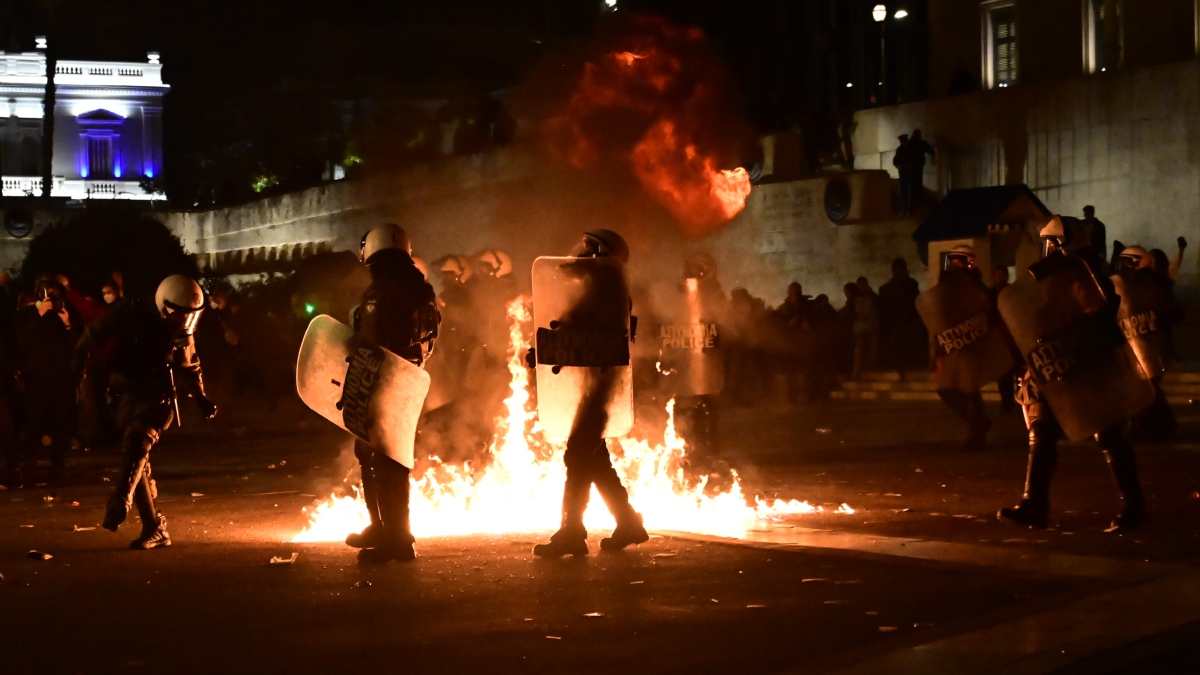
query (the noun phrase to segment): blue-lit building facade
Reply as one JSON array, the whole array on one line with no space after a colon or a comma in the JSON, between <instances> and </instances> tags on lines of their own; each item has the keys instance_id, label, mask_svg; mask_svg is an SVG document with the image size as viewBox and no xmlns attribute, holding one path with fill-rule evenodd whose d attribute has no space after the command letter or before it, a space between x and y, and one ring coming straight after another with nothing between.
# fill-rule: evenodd
<instances>
[{"instance_id":1,"label":"blue-lit building facade","mask_svg":"<svg viewBox=\"0 0 1200 675\"><path fill-rule=\"evenodd\" d=\"M142 186L162 172L162 120L163 98L169 88L162 80L158 53L149 53L146 62L107 62L58 60L55 73L54 134L52 169L52 196L73 199L163 199L163 195ZM0 54L0 145L0 172L3 176L3 193L6 198L41 194L43 117L47 62L44 51Z\"/></svg>"}]
</instances>

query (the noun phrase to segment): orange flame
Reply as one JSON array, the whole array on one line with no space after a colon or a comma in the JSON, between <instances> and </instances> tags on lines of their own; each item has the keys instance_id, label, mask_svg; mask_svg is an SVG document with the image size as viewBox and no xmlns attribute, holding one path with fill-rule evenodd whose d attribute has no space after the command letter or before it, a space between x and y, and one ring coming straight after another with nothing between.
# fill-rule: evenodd
<instances>
[{"instance_id":1,"label":"orange flame","mask_svg":"<svg viewBox=\"0 0 1200 675\"><path fill-rule=\"evenodd\" d=\"M730 220L743 210L751 189L749 175L743 168L721 169L723 162L715 150L701 142L700 135L714 136L725 132L717 111L720 95L703 65L678 56L704 42L698 30L682 30L660 23L642 23L643 32L627 39L635 49L615 49L585 64L583 74L561 113L546 122L552 148L570 165L580 170L596 166L606 155L628 163L648 195L665 207L690 236L703 236ZM634 141L613 130L613 121L642 124Z\"/></svg>"},{"instance_id":2,"label":"orange flame","mask_svg":"<svg viewBox=\"0 0 1200 675\"><path fill-rule=\"evenodd\" d=\"M524 363L532 318L528 297L517 298L507 306L511 326L508 368L511 376L510 396L505 401L507 416L496 419L496 431L491 444L491 463L483 467L449 465L432 457L432 466L413 486L411 505L414 534L419 537L492 533L552 531L558 524L565 473L563 461L564 444L544 438L528 393L529 372ZM668 419L663 445L631 438L618 439L613 463L628 489L633 504L642 512L648 528L737 536L761 521L788 515L822 512L823 508L804 501L755 499L750 507L735 473L727 491L715 495L706 494L706 479L694 484L685 477L687 446L674 430L674 401L667 403ZM339 541L369 524L367 513L356 487L352 496L333 495L310 511L308 526L291 540L295 542ZM585 524L593 530L611 529L616 524L603 508L592 508L586 513ZM835 512L854 513L844 503ZM591 503L602 503L597 493Z\"/></svg>"}]
</instances>

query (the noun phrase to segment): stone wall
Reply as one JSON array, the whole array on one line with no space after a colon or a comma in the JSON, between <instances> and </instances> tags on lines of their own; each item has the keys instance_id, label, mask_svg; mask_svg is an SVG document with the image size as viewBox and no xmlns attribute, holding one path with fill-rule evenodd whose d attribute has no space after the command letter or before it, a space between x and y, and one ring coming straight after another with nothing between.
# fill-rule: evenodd
<instances>
[{"instance_id":1,"label":"stone wall","mask_svg":"<svg viewBox=\"0 0 1200 675\"><path fill-rule=\"evenodd\" d=\"M1084 205L1095 205L1099 219L1106 223L1109 238L1175 253L1175 237L1182 235L1192 241L1180 273L1180 284L1195 289L1200 255L1200 109L1200 63L1182 63L1123 71L1050 84L1025 86L858 112L854 143L856 168L890 170L898 135L919 127L939 152L938 166L927 165L926 184L944 194L947 190L1023 182L1028 185L1053 212L1079 216Z\"/></svg>"},{"instance_id":2,"label":"stone wall","mask_svg":"<svg viewBox=\"0 0 1200 675\"><path fill-rule=\"evenodd\" d=\"M227 209L166 214L164 220L203 267L221 273L287 268L299 257L323 250L357 250L363 231L388 219L409 229L415 253L429 262L451 253L471 254L487 247L502 247L513 256L518 276L524 281L535 256L566 253L584 230L605 226L626 234L634 251L631 268L634 284L646 286L678 277L684 256L696 250L716 256L725 289L743 287L772 304L781 302L791 281L800 281L808 294L826 293L839 305L842 284L865 274L876 287L889 277L890 261L899 254L908 258L916 277L922 269L911 234L917 223L910 220L837 226L826 218L822 201L827 178L755 186L744 212L716 234L700 240L686 240L663 212L623 183L550 171L533 157L513 150L474 158L448 160L434 167L385 178L342 182Z\"/></svg>"}]
</instances>

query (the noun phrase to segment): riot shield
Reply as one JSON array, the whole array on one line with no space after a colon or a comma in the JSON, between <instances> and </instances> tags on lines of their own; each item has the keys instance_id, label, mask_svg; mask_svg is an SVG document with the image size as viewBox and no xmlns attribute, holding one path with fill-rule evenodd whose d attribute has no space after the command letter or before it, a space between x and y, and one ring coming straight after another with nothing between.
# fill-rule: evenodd
<instances>
[{"instance_id":1,"label":"riot shield","mask_svg":"<svg viewBox=\"0 0 1200 675\"><path fill-rule=\"evenodd\" d=\"M936 385L939 390L954 390L970 393L980 390L987 383L996 381L1015 366L1014 359L997 324L998 318L992 315L989 290L965 271L952 271L945 274L936 286L921 293L916 300L916 307L929 332L939 359L936 375Z\"/></svg>"},{"instance_id":2,"label":"riot shield","mask_svg":"<svg viewBox=\"0 0 1200 675\"><path fill-rule=\"evenodd\" d=\"M725 372L723 351L717 313L720 309L705 299L698 279L690 278L665 293L663 298L658 300L659 322L656 335L648 336L655 339L660 361L660 369L674 379L674 393L685 396L715 395L723 389Z\"/></svg>"},{"instance_id":3,"label":"riot shield","mask_svg":"<svg viewBox=\"0 0 1200 675\"><path fill-rule=\"evenodd\" d=\"M297 392L306 405L322 416L408 468L412 469L416 428L430 383L430 376L419 367L374 344L359 339L352 329L329 316L321 315L312 320L303 339L296 366Z\"/></svg>"},{"instance_id":4,"label":"riot shield","mask_svg":"<svg viewBox=\"0 0 1200 675\"><path fill-rule=\"evenodd\" d=\"M1150 404L1155 396L1154 387L1145 377L1129 344L1124 340L1097 281L1084 261L1073 255L1058 256L1042 261L1038 273L1021 279L1002 292L999 297L1000 312L1023 355L1037 386L1069 439L1080 440L1127 419Z\"/></svg>"},{"instance_id":5,"label":"riot shield","mask_svg":"<svg viewBox=\"0 0 1200 675\"><path fill-rule=\"evenodd\" d=\"M1111 277L1117 293L1121 298L1118 321L1126 339L1132 347L1146 376L1151 379L1161 376L1166 371L1169 349L1166 323L1169 319L1173 303L1170 289L1161 281L1153 270L1143 268L1123 271Z\"/></svg>"},{"instance_id":6,"label":"riot shield","mask_svg":"<svg viewBox=\"0 0 1200 675\"><path fill-rule=\"evenodd\" d=\"M629 353L630 300L624 267L617 259L608 258L540 257L533 264L533 290L538 408L541 426L550 436L566 438L575 430L600 433L606 438L623 436L633 428L632 372Z\"/></svg>"}]
</instances>

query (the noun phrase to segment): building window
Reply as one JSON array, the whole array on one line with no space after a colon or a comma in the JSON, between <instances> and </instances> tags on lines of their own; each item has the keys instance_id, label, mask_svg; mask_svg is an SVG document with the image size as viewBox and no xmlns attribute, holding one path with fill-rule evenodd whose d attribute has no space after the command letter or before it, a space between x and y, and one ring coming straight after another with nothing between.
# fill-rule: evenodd
<instances>
[{"instance_id":1,"label":"building window","mask_svg":"<svg viewBox=\"0 0 1200 675\"><path fill-rule=\"evenodd\" d=\"M993 88L1014 86L1018 80L1018 38L1016 5L1009 1L1001 0L983 3L983 41L984 81L989 89Z\"/></svg>"},{"instance_id":2,"label":"building window","mask_svg":"<svg viewBox=\"0 0 1200 675\"><path fill-rule=\"evenodd\" d=\"M1123 43L1124 34L1123 27L1123 0L1083 0L1084 72L1090 74L1122 67L1124 54Z\"/></svg>"},{"instance_id":3,"label":"building window","mask_svg":"<svg viewBox=\"0 0 1200 675\"><path fill-rule=\"evenodd\" d=\"M87 139L89 178L96 179L106 179L112 177L113 158L111 137L92 137Z\"/></svg>"}]
</instances>

